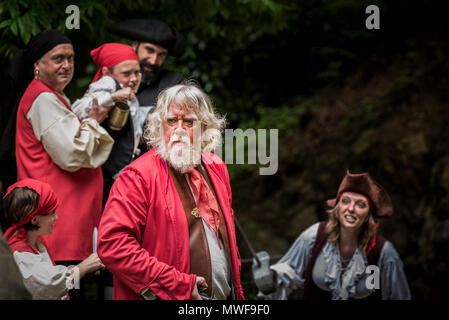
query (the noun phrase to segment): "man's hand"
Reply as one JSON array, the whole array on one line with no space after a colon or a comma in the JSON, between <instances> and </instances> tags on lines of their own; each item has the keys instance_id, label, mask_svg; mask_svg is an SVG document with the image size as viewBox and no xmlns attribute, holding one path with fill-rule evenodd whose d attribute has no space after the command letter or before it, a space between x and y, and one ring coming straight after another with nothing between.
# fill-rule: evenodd
<instances>
[{"instance_id":1,"label":"man's hand","mask_svg":"<svg viewBox=\"0 0 449 320\"><path fill-rule=\"evenodd\" d=\"M201 287L207 288L208 286L206 282L205 278L201 277L202 276L197 276L196 279L196 283L191 293L191 300L202 300L201 296L199 295L198 286L203 286Z\"/></svg>"},{"instance_id":2,"label":"man's hand","mask_svg":"<svg viewBox=\"0 0 449 320\"><path fill-rule=\"evenodd\" d=\"M107 117L110 110L110 108L108 107L104 107L99 105L97 99L93 99L92 104L92 106L87 117L95 119L98 123L102 123Z\"/></svg>"},{"instance_id":3,"label":"man's hand","mask_svg":"<svg viewBox=\"0 0 449 320\"><path fill-rule=\"evenodd\" d=\"M126 87L112 93L111 96L114 101L124 101L124 102L132 100L136 97L135 96L130 87Z\"/></svg>"}]
</instances>

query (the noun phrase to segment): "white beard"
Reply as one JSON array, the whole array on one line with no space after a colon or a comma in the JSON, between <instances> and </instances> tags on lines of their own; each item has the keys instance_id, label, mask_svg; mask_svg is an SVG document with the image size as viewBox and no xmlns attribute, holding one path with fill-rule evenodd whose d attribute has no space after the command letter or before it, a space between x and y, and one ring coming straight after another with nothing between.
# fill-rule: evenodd
<instances>
[{"instance_id":1,"label":"white beard","mask_svg":"<svg viewBox=\"0 0 449 320\"><path fill-rule=\"evenodd\" d=\"M163 142L155 148L160 157L164 160L173 168L179 172L183 174L187 173L191 171L200 164L201 158L201 152L192 145L189 140L188 135L180 135L176 133L173 134L168 143L167 148ZM176 141L182 141L174 145L172 143Z\"/></svg>"}]
</instances>

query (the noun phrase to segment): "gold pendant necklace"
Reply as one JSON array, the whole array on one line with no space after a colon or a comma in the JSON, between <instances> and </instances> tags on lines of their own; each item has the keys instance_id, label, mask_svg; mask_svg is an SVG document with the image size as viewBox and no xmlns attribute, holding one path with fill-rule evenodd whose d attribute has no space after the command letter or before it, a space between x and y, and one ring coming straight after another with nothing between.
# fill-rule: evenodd
<instances>
[{"instance_id":1,"label":"gold pendant necklace","mask_svg":"<svg viewBox=\"0 0 449 320\"><path fill-rule=\"evenodd\" d=\"M191 211L191 215L195 217L196 218L201 218L201 217L200 215L197 207L196 207Z\"/></svg>"}]
</instances>

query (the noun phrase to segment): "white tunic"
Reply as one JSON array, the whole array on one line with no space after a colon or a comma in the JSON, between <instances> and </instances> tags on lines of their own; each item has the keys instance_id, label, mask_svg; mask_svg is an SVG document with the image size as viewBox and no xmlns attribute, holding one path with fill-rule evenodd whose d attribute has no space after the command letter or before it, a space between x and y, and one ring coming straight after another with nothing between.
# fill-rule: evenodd
<instances>
[{"instance_id":1,"label":"white tunic","mask_svg":"<svg viewBox=\"0 0 449 320\"><path fill-rule=\"evenodd\" d=\"M72 172L76 171L81 168L96 168L102 165L107 159L112 148L114 142L105 129L100 126L96 120L88 118L80 122L76 115L65 106L61 102L53 93L47 92L43 92L35 99L26 116L32 126L36 139L42 142L45 149L54 163L64 170ZM66 101L69 106L70 102L66 96L62 96Z\"/></svg>"},{"instance_id":2,"label":"white tunic","mask_svg":"<svg viewBox=\"0 0 449 320\"><path fill-rule=\"evenodd\" d=\"M211 291L212 295L210 298L213 300L226 300L232 290L230 285L231 281L231 270L227 258L226 250L221 239L217 239L214 230L207 224L203 218L201 218L206 235L211 262L212 274L212 284L207 285L212 286ZM191 186L190 179L186 176L187 181L196 205L197 204L197 200Z\"/></svg>"},{"instance_id":3,"label":"white tunic","mask_svg":"<svg viewBox=\"0 0 449 320\"><path fill-rule=\"evenodd\" d=\"M209 251L210 255L212 272L212 284L208 284L212 286L212 295L211 299L216 300L226 300L231 292L231 269L228 262L227 257L226 250L223 243L219 238L220 246L217 241L217 238L213 229L202 219L204 229L206 234Z\"/></svg>"},{"instance_id":4,"label":"white tunic","mask_svg":"<svg viewBox=\"0 0 449 320\"><path fill-rule=\"evenodd\" d=\"M22 275L25 286L32 295L33 300L54 300L58 299L65 300L68 290L74 287L73 277L69 271L72 268L59 265L54 266L45 248L45 246L38 242L37 247L39 254L27 252L21 252L15 251L13 254L15 260Z\"/></svg>"}]
</instances>

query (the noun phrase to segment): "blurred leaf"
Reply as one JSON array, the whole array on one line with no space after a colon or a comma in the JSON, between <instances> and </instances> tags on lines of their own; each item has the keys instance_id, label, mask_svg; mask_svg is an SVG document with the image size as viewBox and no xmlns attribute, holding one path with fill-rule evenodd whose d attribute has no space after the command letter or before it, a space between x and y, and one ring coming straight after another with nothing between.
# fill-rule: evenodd
<instances>
[{"instance_id":1,"label":"blurred leaf","mask_svg":"<svg viewBox=\"0 0 449 320\"><path fill-rule=\"evenodd\" d=\"M10 29L12 33L14 36L18 36L18 33L17 20L13 20L12 25L11 23Z\"/></svg>"},{"instance_id":2,"label":"blurred leaf","mask_svg":"<svg viewBox=\"0 0 449 320\"><path fill-rule=\"evenodd\" d=\"M20 16L20 11L18 3L15 1L7 1L6 4L8 10L10 14L13 19L18 18L16 17Z\"/></svg>"},{"instance_id":3,"label":"blurred leaf","mask_svg":"<svg viewBox=\"0 0 449 320\"><path fill-rule=\"evenodd\" d=\"M11 25L12 21L11 19L9 19L2 21L0 24L0 29L3 28L4 28Z\"/></svg>"}]
</instances>

